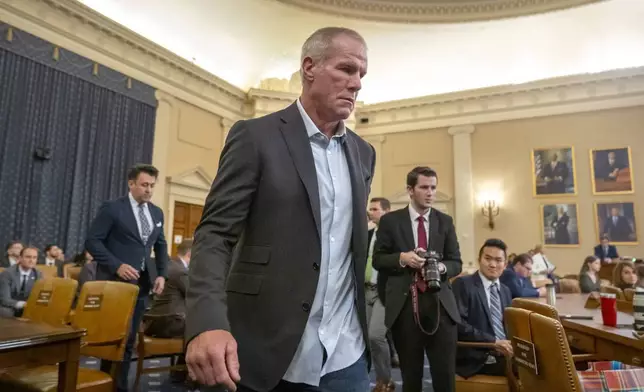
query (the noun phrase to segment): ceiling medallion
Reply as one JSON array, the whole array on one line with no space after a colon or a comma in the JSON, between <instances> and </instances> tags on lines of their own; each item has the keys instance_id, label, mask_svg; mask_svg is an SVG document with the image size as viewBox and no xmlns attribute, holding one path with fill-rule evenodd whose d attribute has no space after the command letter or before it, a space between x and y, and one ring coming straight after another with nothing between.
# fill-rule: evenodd
<instances>
[{"instance_id":1,"label":"ceiling medallion","mask_svg":"<svg viewBox=\"0 0 644 392\"><path fill-rule=\"evenodd\" d=\"M597 2L605 0L275 0L280 2L301 7L313 11L326 13L345 17L385 22L410 23L449 23L490 20L521 16L559 10Z\"/></svg>"}]
</instances>

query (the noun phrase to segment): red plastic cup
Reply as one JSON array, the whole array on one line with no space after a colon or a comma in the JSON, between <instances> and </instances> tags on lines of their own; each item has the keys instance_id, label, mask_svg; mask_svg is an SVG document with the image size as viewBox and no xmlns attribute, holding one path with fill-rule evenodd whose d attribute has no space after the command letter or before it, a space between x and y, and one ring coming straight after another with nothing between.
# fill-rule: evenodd
<instances>
[{"instance_id":1,"label":"red plastic cup","mask_svg":"<svg viewBox=\"0 0 644 392\"><path fill-rule=\"evenodd\" d=\"M606 326L616 327L617 323L616 295L611 293L601 293L600 295L601 311L603 320L603 324Z\"/></svg>"}]
</instances>

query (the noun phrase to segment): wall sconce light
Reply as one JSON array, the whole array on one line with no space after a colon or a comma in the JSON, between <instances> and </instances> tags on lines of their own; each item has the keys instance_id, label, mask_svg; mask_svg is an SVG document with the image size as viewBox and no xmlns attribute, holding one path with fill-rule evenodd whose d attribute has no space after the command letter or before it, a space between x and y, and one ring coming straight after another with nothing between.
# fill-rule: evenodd
<instances>
[{"instance_id":1,"label":"wall sconce light","mask_svg":"<svg viewBox=\"0 0 644 392\"><path fill-rule=\"evenodd\" d=\"M500 209L497 201L493 199L483 200L482 212L483 216L488 219L488 224L489 228L493 230L495 226L494 218L499 215Z\"/></svg>"}]
</instances>

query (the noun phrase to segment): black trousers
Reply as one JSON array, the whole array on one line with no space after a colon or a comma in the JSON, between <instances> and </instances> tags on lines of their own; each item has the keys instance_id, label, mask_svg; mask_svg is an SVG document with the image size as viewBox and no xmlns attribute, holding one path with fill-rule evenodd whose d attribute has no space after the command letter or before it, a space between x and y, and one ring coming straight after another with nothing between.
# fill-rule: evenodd
<instances>
[{"instance_id":1,"label":"black trousers","mask_svg":"<svg viewBox=\"0 0 644 392\"><path fill-rule=\"evenodd\" d=\"M138 330L147 306L149 294L151 288L147 271L140 272L140 277L138 281L139 291L138 297L136 302L131 321L130 329L125 348L124 356L123 360L120 364L120 368L116 380L116 388L117 392L127 392L129 389L129 374L134 345L138 335ZM101 360L100 370L107 373L110 373L113 361Z\"/></svg>"},{"instance_id":2,"label":"black trousers","mask_svg":"<svg viewBox=\"0 0 644 392\"><path fill-rule=\"evenodd\" d=\"M439 324L435 335L425 335L416 324L413 313L412 299L410 294L398 317L391 328L394 344L398 353L403 382L402 392L421 392L423 388L424 355L429 359L433 390L437 392L453 392L455 388L455 379L457 330L456 325L440 303L437 295L426 293L419 295L419 305L422 325L425 330L431 332L437 320Z\"/></svg>"}]
</instances>

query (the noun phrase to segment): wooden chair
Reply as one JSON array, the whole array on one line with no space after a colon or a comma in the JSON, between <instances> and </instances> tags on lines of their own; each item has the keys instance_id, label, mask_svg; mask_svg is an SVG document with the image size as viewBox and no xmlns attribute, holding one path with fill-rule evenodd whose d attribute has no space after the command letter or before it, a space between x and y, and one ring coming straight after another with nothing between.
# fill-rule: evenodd
<instances>
[{"instance_id":1,"label":"wooden chair","mask_svg":"<svg viewBox=\"0 0 644 392\"><path fill-rule=\"evenodd\" d=\"M581 293L581 290L579 280L573 279L564 278L559 280L559 292L562 293Z\"/></svg>"},{"instance_id":2,"label":"wooden chair","mask_svg":"<svg viewBox=\"0 0 644 392\"><path fill-rule=\"evenodd\" d=\"M508 330L510 336L532 343L535 348L535 357L538 369L538 375L523 366L517 366L522 387L524 391L545 391L568 392L578 392L582 390L573 359L566 337L564 329L558 320L521 308L510 307L505 309L504 314Z\"/></svg>"},{"instance_id":3,"label":"wooden chair","mask_svg":"<svg viewBox=\"0 0 644 392\"><path fill-rule=\"evenodd\" d=\"M139 387L140 378L142 374L150 373L154 373L172 370L180 370L187 369L185 365L176 364L176 356L183 355L184 349L184 342L183 338L157 338L144 335L144 324L142 323L139 329L137 344L137 368L134 389L136 392ZM171 361L170 366L160 367L144 368L144 359L159 358L160 357L171 357ZM179 314L165 315L154 315L146 314L143 318L143 322L162 317L183 317Z\"/></svg>"},{"instance_id":4,"label":"wooden chair","mask_svg":"<svg viewBox=\"0 0 644 392\"><path fill-rule=\"evenodd\" d=\"M579 275L577 274L567 274L563 276L562 279L568 279L579 280Z\"/></svg>"},{"instance_id":5,"label":"wooden chair","mask_svg":"<svg viewBox=\"0 0 644 392\"><path fill-rule=\"evenodd\" d=\"M40 279L35 282L25 306L22 318L28 319L33 321L46 323L52 325L62 325L67 324L70 310L77 291L78 281L55 277L53 278Z\"/></svg>"},{"instance_id":6,"label":"wooden chair","mask_svg":"<svg viewBox=\"0 0 644 392\"><path fill-rule=\"evenodd\" d=\"M521 390L519 381L516 377L513 371L513 361L512 357L506 357L506 376L475 375L466 379L456 375L456 392L518 392ZM461 347L467 347L487 349L491 351L495 349L493 343L461 342L456 343Z\"/></svg>"},{"instance_id":7,"label":"wooden chair","mask_svg":"<svg viewBox=\"0 0 644 392\"><path fill-rule=\"evenodd\" d=\"M44 279L45 278L53 278L58 276L58 267L54 266L40 265L36 265L35 268L39 271L40 271Z\"/></svg>"},{"instance_id":8,"label":"wooden chair","mask_svg":"<svg viewBox=\"0 0 644 392\"><path fill-rule=\"evenodd\" d=\"M70 263L69 264L65 264L63 267L63 277L72 279L77 280L80 273L82 267L80 267L74 264Z\"/></svg>"},{"instance_id":9,"label":"wooden chair","mask_svg":"<svg viewBox=\"0 0 644 392\"><path fill-rule=\"evenodd\" d=\"M625 300L628 301L633 301L634 294L636 289L628 288L624 290L623 289Z\"/></svg>"},{"instance_id":10,"label":"wooden chair","mask_svg":"<svg viewBox=\"0 0 644 392\"><path fill-rule=\"evenodd\" d=\"M623 300L625 299L624 294L624 292L619 288L612 285L608 285L606 286L602 286L601 288L601 292L604 293L611 293L616 295L616 298L619 302L619 300Z\"/></svg>"},{"instance_id":11,"label":"wooden chair","mask_svg":"<svg viewBox=\"0 0 644 392\"><path fill-rule=\"evenodd\" d=\"M515 298L512 302L512 307L517 308L525 309L561 322L558 311L554 306L524 298ZM595 353L585 353L583 354L578 354L572 355L573 361L578 362L585 362L598 359ZM571 335L567 335L568 341L572 341L575 338Z\"/></svg>"},{"instance_id":12,"label":"wooden chair","mask_svg":"<svg viewBox=\"0 0 644 392\"><path fill-rule=\"evenodd\" d=\"M130 328L131 318L138 295L138 286L126 283L106 281L86 282L82 288L76 311L71 323L74 328L86 329L87 334L81 345L80 353L84 356L89 356L112 361L121 361L123 357L128 333ZM56 391L58 380L58 367L56 365L38 367L25 370L21 369L7 372L5 377L36 388L40 391L51 392ZM113 377L118 374L118 366L114 366L111 371L111 375L93 369L79 368L77 384L77 391L88 392L112 392L114 388Z\"/></svg>"}]
</instances>

